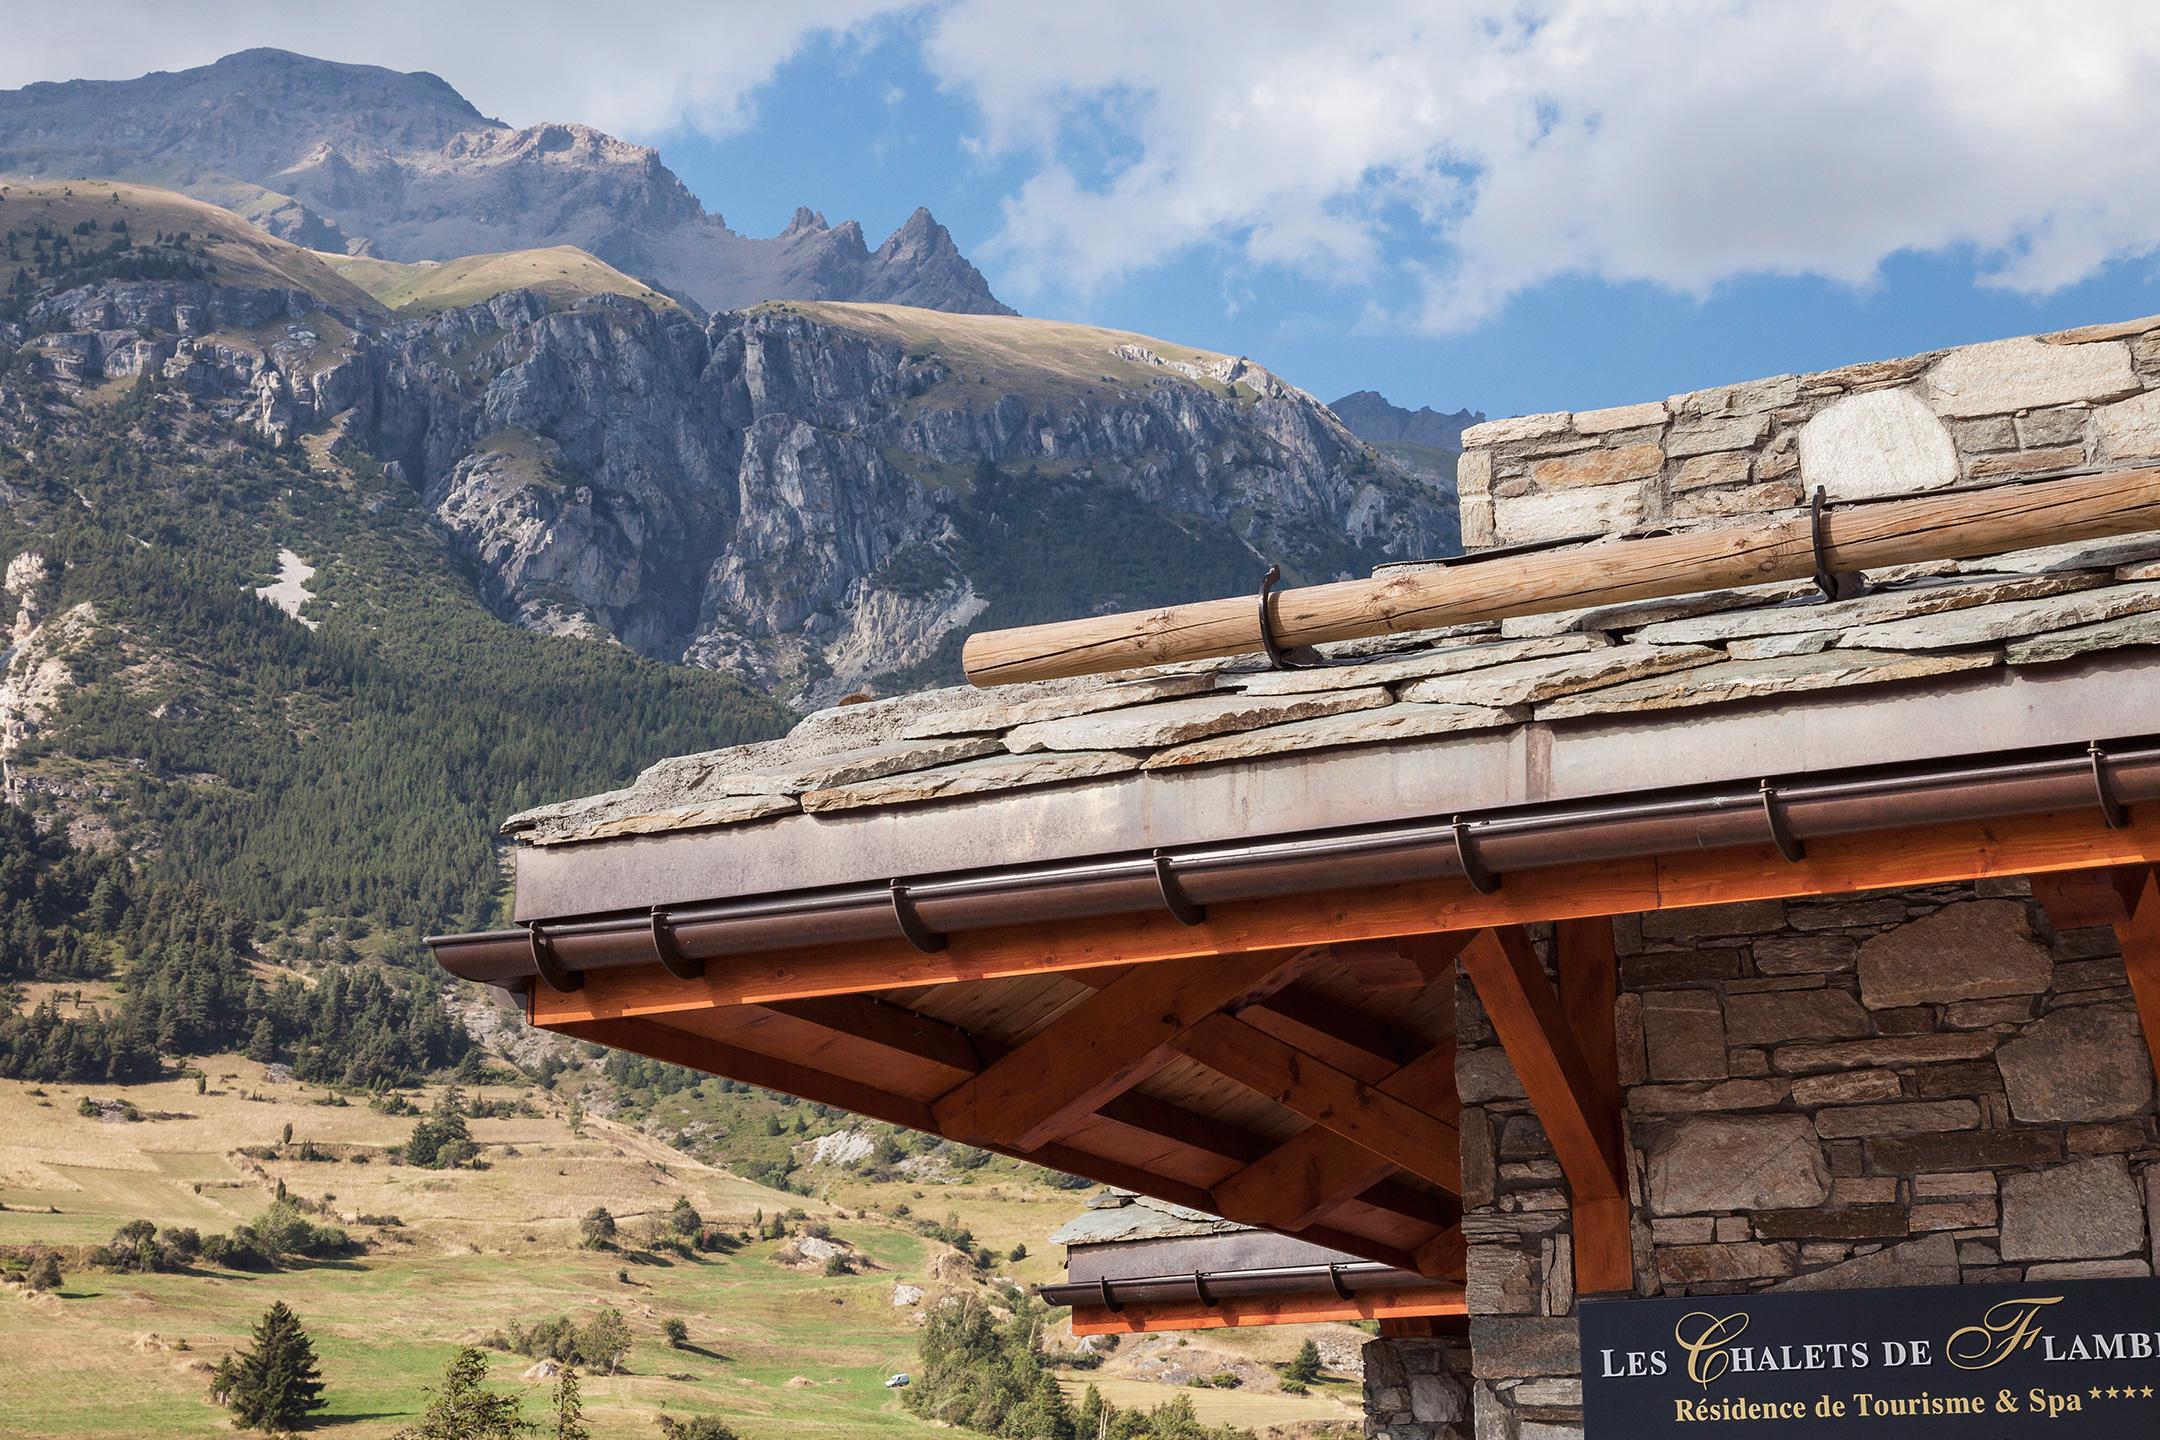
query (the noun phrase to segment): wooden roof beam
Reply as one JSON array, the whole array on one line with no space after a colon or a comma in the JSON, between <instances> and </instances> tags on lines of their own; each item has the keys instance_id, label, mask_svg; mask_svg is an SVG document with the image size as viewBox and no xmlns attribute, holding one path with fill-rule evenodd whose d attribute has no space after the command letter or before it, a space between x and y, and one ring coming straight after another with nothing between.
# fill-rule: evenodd
<instances>
[{"instance_id":1,"label":"wooden roof beam","mask_svg":"<svg viewBox=\"0 0 2160 1440\"><path fill-rule=\"evenodd\" d=\"M1461 880L1437 880L1210 906L1206 923L1188 927L1159 912L953 934L945 951L926 955L899 941L823 946L711 961L699 981L678 981L657 964L587 972L581 989L563 994L538 986L528 999L533 1022L544 1026L631 1015L655 1016L710 1007L1160 962L1254 950L1769 899L1850 893L2160 861L2160 805L2134 809L2129 827L2109 830L2089 810L1952 823L1810 840L1803 860L1785 863L1770 846L1694 852L1510 873L1501 889L1483 895Z\"/></svg>"},{"instance_id":2,"label":"wooden roof beam","mask_svg":"<svg viewBox=\"0 0 2160 1440\"><path fill-rule=\"evenodd\" d=\"M1317 1122L1213 1188L1218 1212L1260 1216L1270 1228L1292 1229L1313 1223L1326 1211L1378 1183L1396 1169L1393 1160L1348 1141ZM1378 1088L1397 1099L1429 1109L1434 1093L1454 1094L1455 1045L1449 1040L1381 1080ZM1459 1135L1454 1166L1458 1182L1448 1190L1459 1195Z\"/></svg>"},{"instance_id":3,"label":"wooden roof beam","mask_svg":"<svg viewBox=\"0 0 2160 1440\"><path fill-rule=\"evenodd\" d=\"M1178 1050L1203 1065L1272 1100L1365 1151L1454 1194L1460 1193L1460 1135L1453 1125L1228 1016L1217 1015L1191 1027L1173 1042Z\"/></svg>"},{"instance_id":4,"label":"wooden roof beam","mask_svg":"<svg viewBox=\"0 0 2160 1440\"><path fill-rule=\"evenodd\" d=\"M1224 1007L1265 988L1280 988L1324 951L1308 948L1254 951L1177 966L1141 967L1086 998L1058 1020L935 1102L933 1109L941 1132L976 1143L1000 1141L1030 1150L1052 1139L1174 1058L1174 1041Z\"/></svg>"},{"instance_id":5,"label":"wooden roof beam","mask_svg":"<svg viewBox=\"0 0 2160 1440\"><path fill-rule=\"evenodd\" d=\"M2148 868L2143 872L2134 902L2127 907L2128 913L2115 927L2136 1006L2156 1077L2160 1077L2160 869Z\"/></svg>"}]
</instances>

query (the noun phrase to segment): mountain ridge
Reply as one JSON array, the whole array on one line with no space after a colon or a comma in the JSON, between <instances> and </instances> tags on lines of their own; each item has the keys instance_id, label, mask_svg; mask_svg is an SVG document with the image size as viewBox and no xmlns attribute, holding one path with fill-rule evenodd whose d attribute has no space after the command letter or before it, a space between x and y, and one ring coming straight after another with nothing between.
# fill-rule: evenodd
<instances>
[{"instance_id":1,"label":"mountain ridge","mask_svg":"<svg viewBox=\"0 0 2160 1440\"><path fill-rule=\"evenodd\" d=\"M873 251L858 224L793 224L769 239L740 235L704 207L653 150L574 122L548 122L517 128L483 115L441 77L255 48L195 68L122 80L43 82L0 93L0 172L36 179L110 178L164 186L224 207L294 244L403 262L452 260L483 253L572 245L627 273L720 311L774 298L882 300L977 313L1010 313L934 217L921 208Z\"/></svg>"}]
</instances>

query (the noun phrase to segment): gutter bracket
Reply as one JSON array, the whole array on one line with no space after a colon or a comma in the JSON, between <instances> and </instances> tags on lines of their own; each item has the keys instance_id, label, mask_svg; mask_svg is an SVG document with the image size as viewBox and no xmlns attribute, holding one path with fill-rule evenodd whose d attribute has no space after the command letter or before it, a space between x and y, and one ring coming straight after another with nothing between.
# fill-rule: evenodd
<instances>
[{"instance_id":1,"label":"gutter bracket","mask_svg":"<svg viewBox=\"0 0 2160 1440\"><path fill-rule=\"evenodd\" d=\"M1459 816L1452 821L1452 832L1456 856L1465 878L1479 895L1490 895L1500 891L1502 883L1501 877L1490 870L1477 855L1470 841L1466 822Z\"/></svg>"},{"instance_id":2,"label":"gutter bracket","mask_svg":"<svg viewBox=\"0 0 2160 1440\"><path fill-rule=\"evenodd\" d=\"M670 928L667 913L660 907L654 907L649 915L653 947L661 965L671 975L678 979L689 981L702 979L706 968L704 960L690 958L684 951Z\"/></svg>"},{"instance_id":3,"label":"gutter bracket","mask_svg":"<svg viewBox=\"0 0 2160 1440\"><path fill-rule=\"evenodd\" d=\"M2088 750L2095 789L2105 822L2109 829L2118 830L2129 828L2131 819L2128 808L2117 795L2105 768L2107 757L2098 741L2089 743Z\"/></svg>"},{"instance_id":4,"label":"gutter bracket","mask_svg":"<svg viewBox=\"0 0 2160 1440\"><path fill-rule=\"evenodd\" d=\"M1789 863L1800 863L1806 856L1805 844L1792 833L1788 820L1777 808L1777 792L1768 779L1760 781L1760 793L1764 818L1771 840L1783 858Z\"/></svg>"},{"instance_id":5,"label":"gutter bracket","mask_svg":"<svg viewBox=\"0 0 2160 1440\"><path fill-rule=\"evenodd\" d=\"M1217 1309L1217 1302L1209 1293L1206 1282L1207 1278L1205 1272L1196 1271L1191 1275L1198 1303L1205 1309Z\"/></svg>"},{"instance_id":6,"label":"gutter bracket","mask_svg":"<svg viewBox=\"0 0 2160 1440\"><path fill-rule=\"evenodd\" d=\"M1344 1282L1339 1262L1331 1262L1326 1267L1330 1284L1339 1301L1350 1302L1353 1298L1352 1293Z\"/></svg>"},{"instance_id":7,"label":"gutter bracket","mask_svg":"<svg viewBox=\"0 0 2160 1440\"><path fill-rule=\"evenodd\" d=\"M1207 908L1191 900L1172 870L1169 858L1163 850L1157 849L1152 854L1151 863L1164 905L1173 917L1182 925L1190 927L1204 924L1207 920Z\"/></svg>"},{"instance_id":8,"label":"gutter bracket","mask_svg":"<svg viewBox=\"0 0 2160 1440\"><path fill-rule=\"evenodd\" d=\"M902 936L912 947L925 954L940 953L947 948L948 936L930 929L924 924L908 895L906 887L900 879L889 881L889 892L894 918Z\"/></svg>"},{"instance_id":9,"label":"gutter bracket","mask_svg":"<svg viewBox=\"0 0 2160 1440\"><path fill-rule=\"evenodd\" d=\"M1825 524L1829 505L1824 487L1817 486L1810 499L1810 537L1813 556L1813 580L1825 603L1857 595L1865 588L1863 577L1855 572L1833 573L1828 562Z\"/></svg>"},{"instance_id":10,"label":"gutter bracket","mask_svg":"<svg viewBox=\"0 0 2160 1440\"><path fill-rule=\"evenodd\" d=\"M552 942L539 922L535 921L527 926L535 972L550 988L560 993L571 993L583 987L584 977L581 973L568 970L561 963L554 952Z\"/></svg>"},{"instance_id":11,"label":"gutter bracket","mask_svg":"<svg viewBox=\"0 0 2160 1440\"><path fill-rule=\"evenodd\" d=\"M1107 1276L1101 1276L1098 1280L1102 1307L1114 1314L1121 1313L1124 1307L1122 1303L1114 1298L1110 1282Z\"/></svg>"}]
</instances>

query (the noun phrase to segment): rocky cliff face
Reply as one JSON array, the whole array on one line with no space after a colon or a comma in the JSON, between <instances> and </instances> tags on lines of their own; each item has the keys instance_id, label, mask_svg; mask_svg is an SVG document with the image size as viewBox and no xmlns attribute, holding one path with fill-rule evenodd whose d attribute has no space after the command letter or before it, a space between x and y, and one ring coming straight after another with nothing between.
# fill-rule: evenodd
<instances>
[{"instance_id":1,"label":"rocky cliff face","mask_svg":"<svg viewBox=\"0 0 2160 1440\"><path fill-rule=\"evenodd\" d=\"M946 675L964 628L1240 591L1273 561L1304 581L1363 572L1379 561L1444 550L1453 534L1452 496L1379 457L1308 396L1247 361L1180 350L1136 336L1016 318L947 316L899 307L775 305L699 320L605 295L559 310L527 291L407 324L329 314L288 292L149 281L86 287L41 301L18 336L42 374L84 385L141 374L186 391L229 423L273 443L340 444L414 489L509 617L540 631L606 634L647 655L730 670L820 704L861 686ZM235 340L242 325L266 342Z\"/></svg>"},{"instance_id":2,"label":"rocky cliff face","mask_svg":"<svg viewBox=\"0 0 2160 1440\"><path fill-rule=\"evenodd\" d=\"M577 124L551 123L516 129L482 115L439 77L316 60L276 50L251 50L200 68L121 81L73 81L0 92L0 173L49 178L103 177L157 183L237 211L278 236L312 248L364 252L399 261L448 258L569 243L717 310L778 298L884 300L957 311L1010 314L928 211L920 211L874 251L853 221L834 227L806 211L777 237L740 236L706 210L652 150Z\"/></svg>"}]
</instances>

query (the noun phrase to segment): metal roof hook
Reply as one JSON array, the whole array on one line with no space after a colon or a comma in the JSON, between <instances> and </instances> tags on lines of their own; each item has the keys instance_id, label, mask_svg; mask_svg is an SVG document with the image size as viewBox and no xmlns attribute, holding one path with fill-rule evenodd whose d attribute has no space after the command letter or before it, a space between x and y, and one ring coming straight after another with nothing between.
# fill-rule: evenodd
<instances>
[{"instance_id":1,"label":"metal roof hook","mask_svg":"<svg viewBox=\"0 0 2160 1440\"><path fill-rule=\"evenodd\" d=\"M539 922L533 921L527 927L535 972L552 989L560 993L569 993L579 990L584 984L584 974L564 968L554 949L552 939L547 936Z\"/></svg>"},{"instance_id":2,"label":"metal roof hook","mask_svg":"<svg viewBox=\"0 0 2160 1440\"><path fill-rule=\"evenodd\" d=\"M2131 821L2129 809L2116 793L2111 779L2105 767L2108 758L2098 741L2092 741L2088 747L2094 785L2107 828L2118 830L2129 828Z\"/></svg>"},{"instance_id":3,"label":"metal roof hook","mask_svg":"<svg viewBox=\"0 0 2160 1440\"><path fill-rule=\"evenodd\" d=\"M1825 602L1834 601L1859 594L1864 587L1863 577L1856 572L1833 572L1830 568L1827 552L1826 520L1829 507L1825 487L1819 486L1813 491L1810 501L1810 537L1813 556L1813 579Z\"/></svg>"},{"instance_id":4,"label":"metal roof hook","mask_svg":"<svg viewBox=\"0 0 2160 1440\"><path fill-rule=\"evenodd\" d=\"M1341 1301L1348 1302L1353 1299L1352 1293L1342 1278L1340 1262L1331 1262L1326 1266L1329 1281L1336 1296Z\"/></svg>"},{"instance_id":5,"label":"metal roof hook","mask_svg":"<svg viewBox=\"0 0 2160 1440\"><path fill-rule=\"evenodd\" d=\"M949 937L928 927L922 920L903 882L897 878L889 882L889 894L895 920L902 937L917 950L926 954L940 953L947 948Z\"/></svg>"},{"instance_id":6,"label":"metal roof hook","mask_svg":"<svg viewBox=\"0 0 2160 1440\"><path fill-rule=\"evenodd\" d=\"M1270 669L1279 671L1314 668L1310 663L1291 660L1276 636L1269 603L1271 593L1280 577L1280 565L1270 564L1262 579L1257 600L1257 615L1259 635Z\"/></svg>"},{"instance_id":7,"label":"metal roof hook","mask_svg":"<svg viewBox=\"0 0 2160 1440\"><path fill-rule=\"evenodd\" d=\"M1105 1275L1098 1279L1102 1307L1114 1314L1123 1312L1124 1305L1114 1298L1109 1278Z\"/></svg>"},{"instance_id":8,"label":"metal roof hook","mask_svg":"<svg viewBox=\"0 0 2160 1440\"><path fill-rule=\"evenodd\" d=\"M1218 1303L1211 1295L1207 1287L1207 1274L1196 1270L1191 1277L1193 1282L1197 1300L1200 1306L1207 1309L1215 1309Z\"/></svg>"},{"instance_id":9,"label":"metal roof hook","mask_svg":"<svg viewBox=\"0 0 2160 1440\"><path fill-rule=\"evenodd\" d=\"M1805 859L1806 852L1805 845L1791 830L1788 816L1779 811L1777 790L1766 777L1759 784L1764 819L1772 842L1782 857L1789 863L1798 863Z\"/></svg>"}]
</instances>

